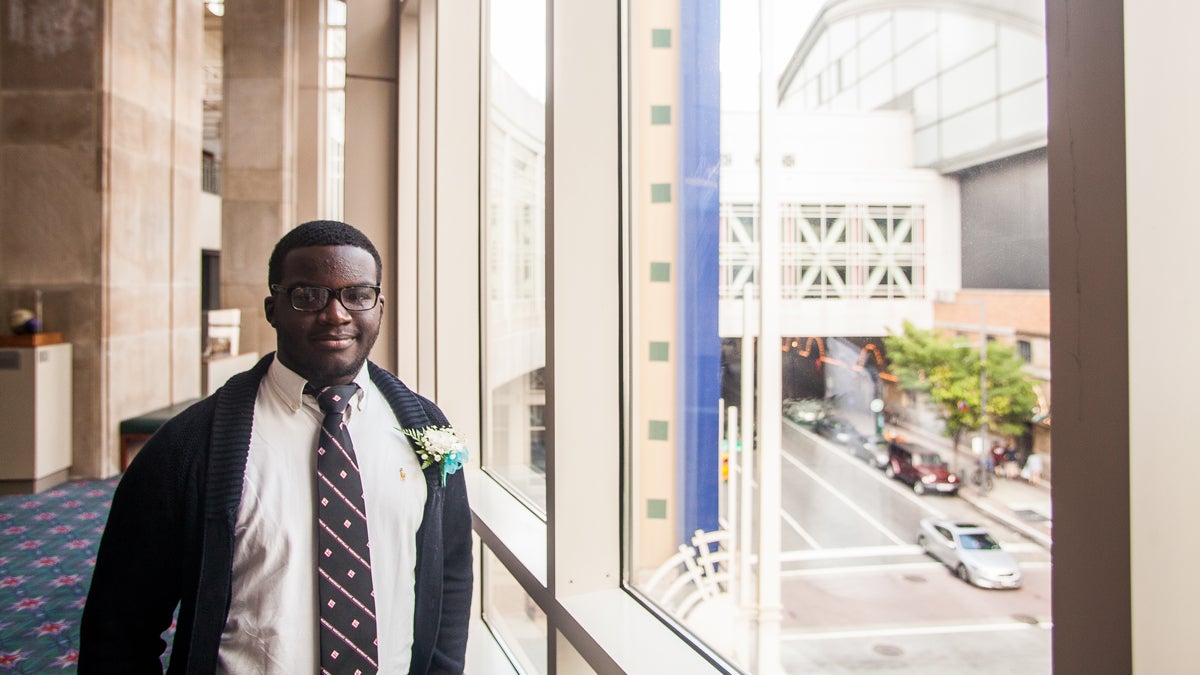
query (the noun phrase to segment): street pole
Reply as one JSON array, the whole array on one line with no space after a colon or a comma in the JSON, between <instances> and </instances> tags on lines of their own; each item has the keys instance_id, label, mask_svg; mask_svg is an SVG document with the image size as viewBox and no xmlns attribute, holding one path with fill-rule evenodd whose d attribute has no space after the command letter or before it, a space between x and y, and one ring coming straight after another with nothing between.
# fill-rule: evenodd
<instances>
[{"instance_id":1,"label":"street pole","mask_svg":"<svg viewBox=\"0 0 1200 675\"><path fill-rule=\"evenodd\" d=\"M726 526L728 537L727 541L729 582L727 586L727 594L732 606L736 608L741 586L746 582L740 576L740 560L743 553L739 546L739 539L741 527L739 506L741 473L740 463L738 420L739 410L738 406L729 406L727 410L726 442L727 452L726 501L727 513ZM735 611L733 618L735 630L737 618Z\"/></svg>"},{"instance_id":2,"label":"street pole","mask_svg":"<svg viewBox=\"0 0 1200 675\"><path fill-rule=\"evenodd\" d=\"M781 598L781 519L782 367L780 311L782 288L780 244L782 240L778 183L780 171L777 130L778 97L773 45L775 26L774 0L759 0L759 103L759 226L757 279L759 284L758 377L758 525L758 625L755 672L761 675L781 674L780 631L783 613Z\"/></svg>"},{"instance_id":3,"label":"street pole","mask_svg":"<svg viewBox=\"0 0 1200 675\"><path fill-rule=\"evenodd\" d=\"M736 617L737 633L736 646L737 656L747 663L751 662L754 651L751 641L750 626L755 617L755 595L757 584L753 583L750 560L753 548L753 481L755 462L755 421L754 392L755 380L754 333L752 329L754 318L755 285L748 281L743 288L743 318L741 352L740 410L742 423L740 431L741 449L739 460L738 492L739 502L737 534L738 538L737 548L739 553L734 574L739 580L738 594L733 597L737 607Z\"/></svg>"},{"instance_id":4,"label":"street pole","mask_svg":"<svg viewBox=\"0 0 1200 675\"><path fill-rule=\"evenodd\" d=\"M980 345L981 363L980 384L981 454L978 460L980 471L979 489L982 494L987 494L989 483L985 474L987 470L987 462L990 456L990 449L988 441L987 383L987 346L986 317L986 302L985 298L980 298Z\"/></svg>"}]
</instances>

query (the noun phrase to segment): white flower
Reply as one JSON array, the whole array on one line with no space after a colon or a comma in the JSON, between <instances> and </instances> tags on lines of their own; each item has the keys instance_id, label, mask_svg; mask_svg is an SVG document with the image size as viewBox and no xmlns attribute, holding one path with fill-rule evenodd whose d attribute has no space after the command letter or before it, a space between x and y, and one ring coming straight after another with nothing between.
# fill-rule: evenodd
<instances>
[{"instance_id":1,"label":"white flower","mask_svg":"<svg viewBox=\"0 0 1200 675\"><path fill-rule=\"evenodd\" d=\"M452 427L427 427L420 429L401 429L402 433L414 439L419 447L417 454L421 462L421 468L424 469L434 464L440 464L442 484L444 486L447 475L457 472L470 456L467 447L458 437Z\"/></svg>"}]
</instances>

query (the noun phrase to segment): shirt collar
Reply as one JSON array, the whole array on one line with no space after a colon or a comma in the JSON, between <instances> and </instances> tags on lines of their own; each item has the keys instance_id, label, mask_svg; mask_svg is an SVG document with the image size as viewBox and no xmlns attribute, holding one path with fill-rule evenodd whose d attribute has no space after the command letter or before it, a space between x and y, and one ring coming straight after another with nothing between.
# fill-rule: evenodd
<instances>
[{"instance_id":1,"label":"shirt collar","mask_svg":"<svg viewBox=\"0 0 1200 675\"><path fill-rule=\"evenodd\" d=\"M305 402L304 388L307 382L303 377L281 363L279 359L275 358L268 369L266 380L275 392L293 412L298 411L304 406ZM353 405L358 410L362 410L367 402L370 378L366 362L365 362L353 381L359 385ZM310 396L308 404L315 407L315 401Z\"/></svg>"}]
</instances>

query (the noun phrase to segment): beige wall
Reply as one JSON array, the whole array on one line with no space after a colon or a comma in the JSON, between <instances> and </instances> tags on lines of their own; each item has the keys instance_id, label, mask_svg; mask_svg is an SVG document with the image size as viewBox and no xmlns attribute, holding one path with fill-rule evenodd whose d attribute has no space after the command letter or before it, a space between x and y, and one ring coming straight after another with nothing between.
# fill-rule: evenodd
<instances>
[{"instance_id":1,"label":"beige wall","mask_svg":"<svg viewBox=\"0 0 1200 675\"><path fill-rule=\"evenodd\" d=\"M385 262L382 282L386 317L370 358L383 367L394 372L397 362L395 321L397 306L391 299L399 297L394 251L397 239L396 165L399 4L391 0L352 0L347 7L347 42L345 184L344 220L360 229L372 240Z\"/></svg>"},{"instance_id":2,"label":"beige wall","mask_svg":"<svg viewBox=\"0 0 1200 675\"><path fill-rule=\"evenodd\" d=\"M633 65L631 123L635 130L634 218L635 264L633 272L636 312L633 340L636 363L636 387L634 435L637 444L634 507L638 565L652 570L675 552L677 545L677 520L681 499L675 480L677 474L676 363L677 242L678 165L679 3L673 2L635 3L632 37ZM651 184L670 184L671 202L652 203ZM651 106L670 106L671 124L651 124ZM670 281L650 281L651 262L669 264ZM650 342L668 343L668 361L650 361ZM649 439L650 420L667 423L667 440ZM670 30L671 47L653 47L653 30ZM665 517L649 516L649 500L665 500Z\"/></svg>"},{"instance_id":3,"label":"beige wall","mask_svg":"<svg viewBox=\"0 0 1200 675\"><path fill-rule=\"evenodd\" d=\"M17 0L5 6L5 28L0 39L0 195L7 209L0 216L0 311L32 304L32 289L41 289L46 329L61 332L74 344L75 474L105 477L119 470L117 427L121 420L200 395L200 248L206 241L200 224L205 35L203 3L186 0L73 1L56 3ZM272 352L275 338L262 316L268 257L278 237L297 223L296 167L298 153L308 166L319 160L317 133L299 134L297 62L320 48L313 25L319 0L266 0L227 4L224 31L222 255L222 304L242 310L242 351ZM361 75L357 123L374 137L395 133L395 6L378 1L357 8L363 45L351 77ZM359 140L347 153L348 172L356 172L354 213L393 267L395 216L395 143ZM375 358L391 368L395 360L393 339L383 334ZM307 96L306 110L318 105L320 96ZM395 290L394 268L386 282ZM297 32L306 16L307 33Z\"/></svg>"},{"instance_id":4,"label":"beige wall","mask_svg":"<svg viewBox=\"0 0 1200 675\"><path fill-rule=\"evenodd\" d=\"M8 3L0 46L0 114L0 180L5 209L0 226L0 277L8 306L25 300L11 290L43 289L46 330L62 332L74 345L74 473L86 476L107 475L117 470L116 427L119 420L199 393L199 252L193 223L199 197L201 5L193 2L145 0L108 5L95 0L55 3L28 0Z\"/></svg>"},{"instance_id":5,"label":"beige wall","mask_svg":"<svg viewBox=\"0 0 1200 675\"><path fill-rule=\"evenodd\" d=\"M296 38L294 27L296 1L291 0L260 0L226 4L224 23L224 158L222 182L222 307L242 309L241 351L274 352L276 337L263 316L263 300L267 294L267 264L273 246L282 234L295 226L295 130L297 86L293 49Z\"/></svg>"},{"instance_id":6,"label":"beige wall","mask_svg":"<svg viewBox=\"0 0 1200 675\"><path fill-rule=\"evenodd\" d=\"M1195 670L1194 649L1198 622L1194 603L1200 595L1200 582L1188 560L1194 560L1200 549L1194 537L1180 536L1174 524L1188 522L1200 509L1200 493L1188 484L1200 471L1200 457L1189 426L1196 416L1196 377L1200 371L1188 348L1175 348L1192 342L1200 326L1195 310L1195 293L1188 282L1200 243L1194 220L1179 214L1200 179L1200 130L1195 126L1200 94L1192 85L1200 75L1200 58L1186 46L1200 18L1200 6L1193 2L1142 3L1125 0L1124 11L1127 221L1121 234L1128 243L1129 343L1129 473L1133 673L1183 673Z\"/></svg>"}]
</instances>

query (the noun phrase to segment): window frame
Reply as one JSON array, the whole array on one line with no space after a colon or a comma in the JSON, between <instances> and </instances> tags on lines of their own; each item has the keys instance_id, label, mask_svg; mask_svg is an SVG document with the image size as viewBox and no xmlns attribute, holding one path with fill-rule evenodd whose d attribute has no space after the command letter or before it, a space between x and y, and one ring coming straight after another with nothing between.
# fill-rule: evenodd
<instances>
[{"instance_id":1,"label":"window frame","mask_svg":"<svg viewBox=\"0 0 1200 675\"><path fill-rule=\"evenodd\" d=\"M1126 175L1126 67L1145 79L1139 92L1160 95L1170 90L1151 65L1181 39L1188 21L1170 21L1157 9L1116 0L1047 0L1051 285L1056 446L1089 448L1087 453L1060 453L1055 480L1054 668L1063 672L1134 671L1133 644L1140 645L1137 671L1168 667L1191 623L1152 618L1186 616L1187 592L1164 598L1168 584L1187 580L1171 568L1165 573L1148 560L1134 568L1131 551L1151 550L1159 536L1149 528L1131 537L1131 492L1147 496L1136 511L1139 524L1164 513L1163 501L1153 501L1153 464L1133 464L1132 439L1155 448L1160 420L1186 419L1181 402L1134 404L1131 395L1130 304L1146 318L1133 335L1143 347L1164 327L1186 327L1186 316L1156 314L1190 302L1186 291L1152 283L1160 266L1148 252L1134 258L1127 247L1134 205L1144 217L1161 215L1171 204L1126 203L1127 180L1146 192L1169 171L1160 164L1167 157L1181 174L1171 179L1181 195L1189 175L1168 148L1145 149L1158 170ZM717 667L621 587L622 441L629 435L622 378L629 347L623 336L618 222L628 224L624 200L625 79L622 74L624 6L549 0L550 50L547 278L548 292L547 474L550 514L544 533L545 582L529 571L537 566L537 554L520 550L502 526L504 508L488 503L478 467L470 468L477 531L546 613L552 629L550 666L584 660L597 672L645 670L638 654L662 657L672 669ZM401 353L422 391L435 395L470 438L479 439L479 335L478 279L479 155L479 23L476 3L448 10L439 22L437 0L405 2L404 14L420 13L420 126L417 175L404 174L417 188L417 259L436 261L418 272L417 336ZM1146 95L1129 120L1143 138L1164 122L1153 122L1146 108L1162 96ZM1139 22L1136 42L1127 45L1126 14ZM1165 112L1177 128L1185 128L1186 107ZM1155 594L1130 593L1134 575ZM1173 8L1170 18L1194 18L1195 9ZM1150 379L1134 383L1176 391L1168 382ZM587 346L590 359L569 359L570 352ZM551 238L557 222L573 236ZM1166 31L1172 39L1150 39L1151 31ZM1147 278L1134 288L1130 275L1135 272ZM1200 507L1200 496L1175 496ZM1135 636L1133 606L1141 612ZM1168 638L1174 649L1153 648ZM553 461L560 449L570 462Z\"/></svg>"}]
</instances>

